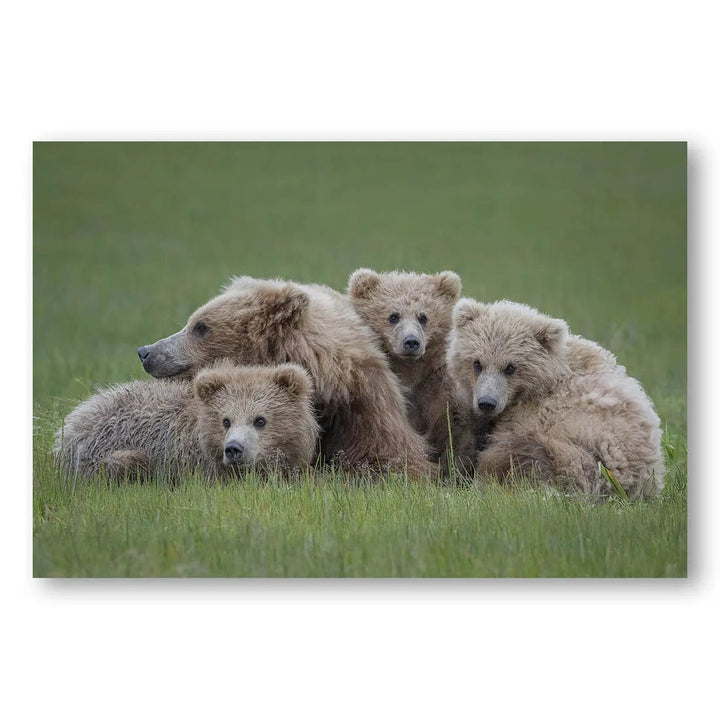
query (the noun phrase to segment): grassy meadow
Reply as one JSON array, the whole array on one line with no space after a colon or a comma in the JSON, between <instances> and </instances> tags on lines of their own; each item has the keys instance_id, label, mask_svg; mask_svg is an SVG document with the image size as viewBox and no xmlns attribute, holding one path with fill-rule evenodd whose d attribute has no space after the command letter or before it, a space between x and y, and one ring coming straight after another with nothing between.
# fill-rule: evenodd
<instances>
[{"instance_id":1,"label":"grassy meadow","mask_svg":"<svg viewBox=\"0 0 720 720\"><path fill-rule=\"evenodd\" d=\"M678 143L40 143L34 145L33 364L33 519L35 576L126 576L595 577L686 576L687 570L686 313L686 146ZM178 330L193 310L214 295L231 275L277 276L344 289L348 275L359 266L432 272L450 268L462 275L464 294L482 300L510 298L566 319L573 331L606 345L647 389L664 424L668 467L665 492L656 502L628 504L564 497L530 485L512 488L481 482L470 488L441 487L393 476L378 485L313 471L292 482L248 480L214 487L193 476L173 490L160 482L117 487L104 481L65 483L52 465L52 434L72 407L99 386L145 377L135 349Z\"/></svg>"}]
</instances>

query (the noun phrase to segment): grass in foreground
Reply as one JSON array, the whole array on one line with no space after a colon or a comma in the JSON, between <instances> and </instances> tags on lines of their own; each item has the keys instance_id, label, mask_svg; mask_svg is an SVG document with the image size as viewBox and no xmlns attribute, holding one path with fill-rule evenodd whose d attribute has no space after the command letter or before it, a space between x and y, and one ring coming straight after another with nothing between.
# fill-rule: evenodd
<instances>
[{"instance_id":1,"label":"grass in foreground","mask_svg":"<svg viewBox=\"0 0 720 720\"><path fill-rule=\"evenodd\" d=\"M47 455L36 462L34 576L125 577L169 576L316 577L677 577L686 575L686 475L683 465L671 467L666 488L659 502L628 504L614 498L606 502L559 495L542 487L504 487L492 482L465 488L445 487L393 477L379 484L359 484L341 476L310 473L293 482L253 479L214 486L193 477L174 489L159 483L117 485L100 479L71 486L50 466Z\"/></svg>"}]
</instances>

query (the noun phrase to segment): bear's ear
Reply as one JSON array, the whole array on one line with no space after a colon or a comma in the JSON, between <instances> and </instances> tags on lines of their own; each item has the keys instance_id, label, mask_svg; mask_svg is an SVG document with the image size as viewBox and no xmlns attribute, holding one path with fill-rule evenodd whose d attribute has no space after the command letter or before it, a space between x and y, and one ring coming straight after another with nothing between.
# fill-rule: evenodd
<instances>
[{"instance_id":1,"label":"bear's ear","mask_svg":"<svg viewBox=\"0 0 720 720\"><path fill-rule=\"evenodd\" d=\"M378 286L380 282L380 275L372 270L365 268L360 268L352 273L349 279L348 289L351 297L360 299L368 297Z\"/></svg>"},{"instance_id":2,"label":"bear's ear","mask_svg":"<svg viewBox=\"0 0 720 720\"><path fill-rule=\"evenodd\" d=\"M270 295L265 297L263 305L267 314L266 320L268 324L281 325L298 325L309 305L310 299L307 293L299 287L289 284L272 291Z\"/></svg>"},{"instance_id":3,"label":"bear's ear","mask_svg":"<svg viewBox=\"0 0 720 720\"><path fill-rule=\"evenodd\" d=\"M195 396L205 403L219 390L225 385L226 372L214 369L203 369L196 376L193 383Z\"/></svg>"},{"instance_id":4,"label":"bear's ear","mask_svg":"<svg viewBox=\"0 0 720 720\"><path fill-rule=\"evenodd\" d=\"M533 333L538 342L550 353L555 353L567 339L569 328L564 320L542 317L538 321Z\"/></svg>"},{"instance_id":5,"label":"bear's ear","mask_svg":"<svg viewBox=\"0 0 720 720\"><path fill-rule=\"evenodd\" d=\"M451 271L444 271L434 276L434 280L438 294L454 303L457 301L461 293L461 279L457 274Z\"/></svg>"},{"instance_id":6,"label":"bear's ear","mask_svg":"<svg viewBox=\"0 0 720 720\"><path fill-rule=\"evenodd\" d=\"M274 372L273 379L278 386L290 394L293 398L308 397L312 392L313 388L312 381L308 373L304 369L297 365L291 364L285 364L277 367Z\"/></svg>"},{"instance_id":7,"label":"bear's ear","mask_svg":"<svg viewBox=\"0 0 720 720\"><path fill-rule=\"evenodd\" d=\"M457 302L453 310L453 323L455 327L461 328L482 315L486 307L476 301L469 298L463 298Z\"/></svg>"}]
</instances>

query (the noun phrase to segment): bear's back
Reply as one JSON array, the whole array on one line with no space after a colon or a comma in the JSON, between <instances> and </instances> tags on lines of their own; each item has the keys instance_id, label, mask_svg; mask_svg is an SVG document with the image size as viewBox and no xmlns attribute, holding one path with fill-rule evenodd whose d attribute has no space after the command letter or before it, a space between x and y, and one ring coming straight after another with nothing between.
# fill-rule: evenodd
<instances>
[{"instance_id":1,"label":"bear's back","mask_svg":"<svg viewBox=\"0 0 720 720\"><path fill-rule=\"evenodd\" d=\"M69 414L56 434L54 453L56 458L68 467L76 470L93 472L97 471L109 454L120 449L131 448L146 453L152 464L162 464L176 454L184 456L190 454L192 459L199 457L199 448L188 440L194 436L198 415L194 407L192 385L182 380L164 380L134 381L102 389L81 403Z\"/></svg>"}]
</instances>

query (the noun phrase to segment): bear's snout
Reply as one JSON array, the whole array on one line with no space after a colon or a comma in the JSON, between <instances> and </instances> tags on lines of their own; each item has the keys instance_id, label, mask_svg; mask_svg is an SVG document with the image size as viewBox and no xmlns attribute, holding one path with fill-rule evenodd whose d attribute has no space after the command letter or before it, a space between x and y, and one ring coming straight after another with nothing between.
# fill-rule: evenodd
<instances>
[{"instance_id":1,"label":"bear's snout","mask_svg":"<svg viewBox=\"0 0 720 720\"><path fill-rule=\"evenodd\" d=\"M405 337L403 344L403 350L414 353L420 348L420 342L418 338L412 335Z\"/></svg>"},{"instance_id":2,"label":"bear's snout","mask_svg":"<svg viewBox=\"0 0 720 720\"><path fill-rule=\"evenodd\" d=\"M231 441L226 444L224 449L225 461L226 464L241 462L245 449L244 447L239 441Z\"/></svg>"},{"instance_id":3,"label":"bear's snout","mask_svg":"<svg viewBox=\"0 0 720 720\"><path fill-rule=\"evenodd\" d=\"M137 352L145 371L152 376L157 378L174 376L187 371L190 367L185 347L185 330L149 345L141 346Z\"/></svg>"},{"instance_id":4,"label":"bear's snout","mask_svg":"<svg viewBox=\"0 0 720 720\"><path fill-rule=\"evenodd\" d=\"M488 396L484 396L477 399L477 406L480 411L486 414L490 414L495 410L497 406L497 401L493 398Z\"/></svg>"}]
</instances>

